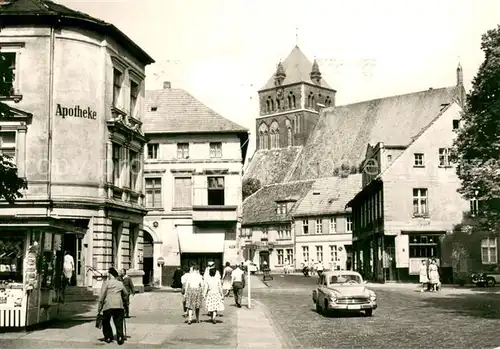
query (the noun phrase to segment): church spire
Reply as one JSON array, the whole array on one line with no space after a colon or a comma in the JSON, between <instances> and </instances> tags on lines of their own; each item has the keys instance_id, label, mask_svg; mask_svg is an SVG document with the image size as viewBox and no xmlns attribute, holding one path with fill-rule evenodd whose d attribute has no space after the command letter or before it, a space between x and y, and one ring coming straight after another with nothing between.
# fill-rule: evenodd
<instances>
[{"instance_id":1,"label":"church spire","mask_svg":"<svg viewBox=\"0 0 500 349\"><path fill-rule=\"evenodd\" d=\"M314 60L310 76L311 79L314 83L319 84L321 83L322 76L317 62L315 58Z\"/></svg>"},{"instance_id":2,"label":"church spire","mask_svg":"<svg viewBox=\"0 0 500 349\"><path fill-rule=\"evenodd\" d=\"M277 86L282 85L286 77L286 75L282 62L280 61L277 66L277 69L275 75L275 85Z\"/></svg>"},{"instance_id":3,"label":"church spire","mask_svg":"<svg viewBox=\"0 0 500 349\"><path fill-rule=\"evenodd\" d=\"M465 90L463 82L463 70L461 65L459 61L456 71L456 77L457 81L456 82L456 86L458 97L459 103L462 108L464 107L466 98L465 94Z\"/></svg>"}]
</instances>

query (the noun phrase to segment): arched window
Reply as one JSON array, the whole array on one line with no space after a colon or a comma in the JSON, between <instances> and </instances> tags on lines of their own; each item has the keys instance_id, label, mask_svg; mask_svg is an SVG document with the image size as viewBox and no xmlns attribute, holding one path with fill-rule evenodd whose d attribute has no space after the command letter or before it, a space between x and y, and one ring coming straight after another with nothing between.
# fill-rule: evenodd
<instances>
[{"instance_id":1,"label":"arched window","mask_svg":"<svg viewBox=\"0 0 500 349\"><path fill-rule=\"evenodd\" d=\"M279 126L277 122L275 120L271 125L270 129L271 135L271 148L279 148Z\"/></svg>"},{"instance_id":2,"label":"arched window","mask_svg":"<svg viewBox=\"0 0 500 349\"><path fill-rule=\"evenodd\" d=\"M266 112L268 112L269 114L270 110L270 103L268 99L266 102Z\"/></svg>"},{"instance_id":3,"label":"arched window","mask_svg":"<svg viewBox=\"0 0 500 349\"><path fill-rule=\"evenodd\" d=\"M292 94L292 100L293 108L296 108L296 100L295 95Z\"/></svg>"},{"instance_id":4,"label":"arched window","mask_svg":"<svg viewBox=\"0 0 500 349\"><path fill-rule=\"evenodd\" d=\"M268 147L268 126L263 121L259 127L259 149L267 149Z\"/></svg>"},{"instance_id":5,"label":"arched window","mask_svg":"<svg viewBox=\"0 0 500 349\"><path fill-rule=\"evenodd\" d=\"M288 109L291 109L293 107L292 103L292 99L290 94L287 98L288 98Z\"/></svg>"},{"instance_id":6,"label":"arched window","mask_svg":"<svg viewBox=\"0 0 500 349\"><path fill-rule=\"evenodd\" d=\"M293 142L292 125L289 119L286 120L287 138L287 145L289 146L293 146Z\"/></svg>"},{"instance_id":7,"label":"arched window","mask_svg":"<svg viewBox=\"0 0 500 349\"><path fill-rule=\"evenodd\" d=\"M274 100L270 99L271 107L271 111L274 111L275 109L275 107Z\"/></svg>"},{"instance_id":8,"label":"arched window","mask_svg":"<svg viewBox=\"0 0 500 349\"><path fill-rule=\"evenodd\" d=\"M313 94L311 97L311 103L310 107L313 109L316 109L315 97Z\"/></svg>"},{"instance_id":9,"label":"arched window","mask_svg":"<svg viewBox=\"0 0 500 349\"><path fill-rule=\"evenodd\" d=\"M276 104L278 112L281 108L281 104L279 99L276 99Z\"/></svg>"}]
</instances>

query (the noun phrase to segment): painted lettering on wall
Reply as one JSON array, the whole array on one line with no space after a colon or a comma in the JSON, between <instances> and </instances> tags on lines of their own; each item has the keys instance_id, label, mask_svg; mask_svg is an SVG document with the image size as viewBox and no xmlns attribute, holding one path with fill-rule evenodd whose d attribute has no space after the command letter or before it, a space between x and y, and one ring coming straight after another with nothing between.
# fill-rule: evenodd
<instances>
[{"instance_id":1,"label":"painted lettering on wall","mask_svg":"<svg viewBox=\"0 0 500 349\"><path fill-rule=\"evenodd\" d=\"M80 118L96 120L97 113L90 108L90 107L85 108L87 109L82 109L78 104L71 108L62 106L60 105L62 104L57 104L57 108L56 113L57 116L61 116L62 118L66 118L67 116Z\"/></svg>"}]
</instances>

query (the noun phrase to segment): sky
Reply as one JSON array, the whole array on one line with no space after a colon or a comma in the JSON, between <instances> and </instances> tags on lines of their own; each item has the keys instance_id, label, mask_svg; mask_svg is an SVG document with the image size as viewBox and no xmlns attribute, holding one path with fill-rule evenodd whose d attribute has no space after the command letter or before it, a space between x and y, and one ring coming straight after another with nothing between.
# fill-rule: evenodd
<instances>
[{"instance_id":1,"label":"sky","mask_svg":"<svg viewBox=\"0 0 500 349\"><path fill-rule=\"evenodd\" d=\"M59 3L114 24L155 59L156 63L147 67L146 89L161 89L164 81L170 81L173 88L182 88L221 115L250 129L251 135L249 155L255 150L255 119L258 114L258 91L274 73L278 62L285 59L296 43L311 61L317 59L323 76L330 86L337 90L337 105L454 85L456 81L456 69L458 62L462 65L466 90L471 89L471 82L484 58L480 47L482 34L500 24L500 1L494 0L418 0L395 1L391 0L254 0L250 1L236 0L53 0Z\"/></svg>"}]
</instances>

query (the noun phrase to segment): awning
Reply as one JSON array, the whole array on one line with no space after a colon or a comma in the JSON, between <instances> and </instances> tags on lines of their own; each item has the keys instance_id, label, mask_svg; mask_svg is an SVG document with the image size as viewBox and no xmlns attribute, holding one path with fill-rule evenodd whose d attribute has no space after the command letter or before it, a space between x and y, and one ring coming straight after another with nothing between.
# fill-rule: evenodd
<instances>
[{"instance_id":1,"label":"awning","mask_svg":"<svg viewBox=\"0 0 500 349\"><path fill-rule=\"evenodd\" d=\"M177 231L179 243L179 249L181 253L224 253L224 247L225 233L210 233L206 232L200 233L193 233L192 226L177 226Z\"/></svg>"}]
</instances>

